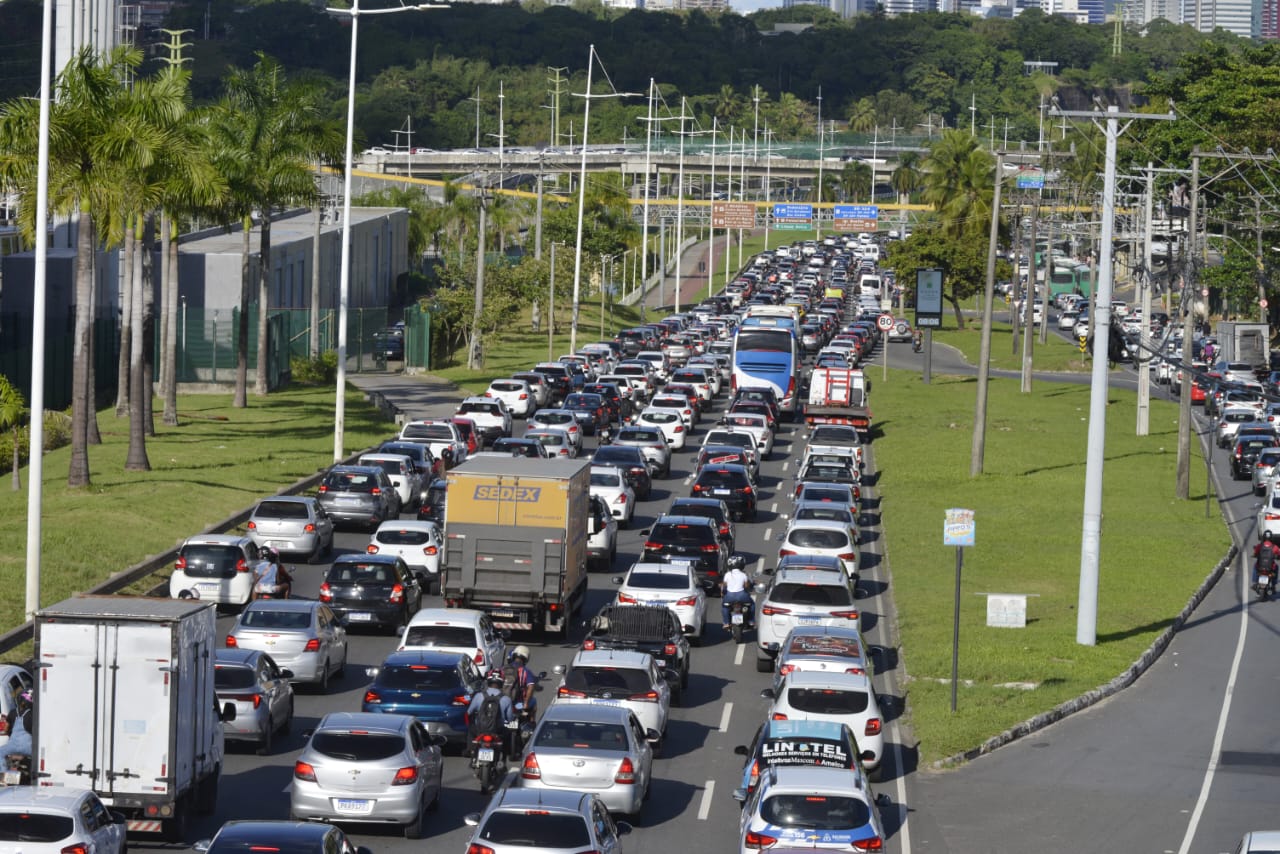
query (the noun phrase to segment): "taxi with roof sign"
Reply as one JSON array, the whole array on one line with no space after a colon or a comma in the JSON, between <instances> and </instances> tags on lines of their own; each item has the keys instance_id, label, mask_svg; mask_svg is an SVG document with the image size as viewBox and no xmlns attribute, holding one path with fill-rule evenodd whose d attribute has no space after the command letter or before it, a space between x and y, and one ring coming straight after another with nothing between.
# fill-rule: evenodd
<instances>
[{"instance_id":1,"label":"taxi with roof sign","mask_svg":"<svg viewBox=\"0 0 1280 854\"><path fill-rule=\"evenodd\" d=\"M734 753L747 758L743 770L741 787L733 791L732 795L741 805L758 785L761 773L771 766L810 766L831 767L855 771L860 775L865 776L856 739L847 725L828 721L798 720L766 720L757 730L750 745L737 745Z\"/></svg>"}]
</instances>

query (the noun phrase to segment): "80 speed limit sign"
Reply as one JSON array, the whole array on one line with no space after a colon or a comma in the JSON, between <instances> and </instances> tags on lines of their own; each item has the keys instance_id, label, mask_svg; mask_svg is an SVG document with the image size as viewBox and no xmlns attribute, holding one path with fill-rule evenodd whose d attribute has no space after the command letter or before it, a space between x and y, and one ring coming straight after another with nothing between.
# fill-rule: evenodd
<instances>
[{"instance_id":1,"label":"80 speed limit sign","mask_svg":"<svg viewBox=\"0 0 1280 854\"><path fill-rule=\"evenodd\" d=\"M881 313L877 319L877 326L879 330L887 332L893 328L894 324L894 318L892 314L888 313Z\"/></svg>"}]
</instances>

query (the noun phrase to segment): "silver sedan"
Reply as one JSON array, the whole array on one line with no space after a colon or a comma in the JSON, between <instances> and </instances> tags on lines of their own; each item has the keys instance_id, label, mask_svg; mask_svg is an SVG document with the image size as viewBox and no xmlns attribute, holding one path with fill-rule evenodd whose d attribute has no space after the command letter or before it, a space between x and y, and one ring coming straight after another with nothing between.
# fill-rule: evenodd
<instances>
[{"instance_id":1,"label":"silver sedan","mask_svg":"<svg viewBox=\"0 0 1280 854\"><path fill-rule=\"evenodd\" d=\"M236 717L223 723L226 741L243 740L256 742L259 755L269 755L272 751L274 735L278 731L287 732L294 716L294 693L288 678L293 674L288 670L280 670L268 654L256 650L220 649L215 654L215 690L220 708L228 702L236 706Z\"/></svg>"},{"instance_id":2,"label":"silver sedan","mask_svg":"<svg viewBox=\"0 0 1280 854\"><path fill-rule=\"evenodd\" d=\"M270 654L278 666L292 671L294 681L315 683L322 691L327 690L331 675L343 675L347 662L348 648L346 631L341 622L328 605L314 600L285 599L252 601L240 615L226 638L226 646L230 648L262 650Z\"/></svg>"},{"instance_id":3,"label":"silver sedan","mask_svg":"<svg viewBox=\"0 0 1280 854\"><path fill-rule=\"evenodd\" d=\"M282 553L300 554L308 561L332 549L334 529L333 523L316 498L305 496L277 496L258 502L247 523L249 534L255 545L275 548Z\"/></svg>"},{"instance_id":4,"label":"silver sedan","mask_svg":"<svg viewBox=\"0 0 1280 854\"><path fill-rule=\"evenodd\" d=\"M616 706L553 703L546 711L524 753L520 784L522 788L557 789L595 794L602 800L610 812L633 816L638 814L647 795L652 775L653 744L660 737L656 731L645 732L629 709Z\"/></svg>"}]
</instances>

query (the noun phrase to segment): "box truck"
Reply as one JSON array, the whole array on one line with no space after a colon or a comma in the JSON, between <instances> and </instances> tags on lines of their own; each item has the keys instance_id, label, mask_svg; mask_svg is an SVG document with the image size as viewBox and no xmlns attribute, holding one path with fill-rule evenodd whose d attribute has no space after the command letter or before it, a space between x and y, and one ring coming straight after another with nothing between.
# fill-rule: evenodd
<instances>
[{"instance_id":1,"label":"box truck","mask_svg":"<svg viewBox=\"0 0 1280 854\"><path fill-rule=\"evenodd\" d=\"M445 551L441 592L447 606L486 611L498 628L568 633L572 616L581 609L587 589L587 574L590 467L587 461L514 457L478 457L449 471L445 517Z\"/></svg>"},{"instance_id":2,"label":"box truck","mask_svg":"<svg viewBox=\"0 0 1280 854\"><path fill-rule=\"evenodd\" d=\"M192 813L210 814L214 811L224 752L223 719L234 719L234 706L219 710L214 688L214 657L217 641L215 605L196 601L117 596L75 597L38 611L34 620L35 659L38 665L33 735L32 782L37 786L95 790L104 803L126 815L128 832L161 833L170 841L181 841Z\"/></svg>"},{"instance_id":3,"label":"box truck","mask_svg":"<svg viewBox=\"0 0 1280 854\"><path fill-rule=\"evenodd\" d=\"M871 413L867 406L870 386L862 370L831 367L818 367L813 370L810 379L808 400L804 410L806 422L810 427L821 424L833 424L853 426L865 441L869 436L871 427Z\"/></svg>"},{"instance_id":4,"label":"box truck","mask_svg":"<svg viewBox=\"0 0 1280 854\"><path fill-rule=\"evenodd\" d=\"M1215 328L1219 355L1215 356L1215 361L1246 363L1252 366L1257 373L1265 373L1269 368L1270 345L1269 340L1269 324L1260 322L1220 321Z\"/></svg>"}]
</instances>

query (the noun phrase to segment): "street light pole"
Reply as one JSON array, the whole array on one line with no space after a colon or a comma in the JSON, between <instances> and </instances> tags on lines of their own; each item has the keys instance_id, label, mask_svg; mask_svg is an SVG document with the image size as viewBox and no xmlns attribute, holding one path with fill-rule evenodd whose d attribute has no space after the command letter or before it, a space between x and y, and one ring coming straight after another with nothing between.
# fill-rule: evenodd
<instances>
[{"instance_id":1,"label":"street light pole","mask_svg":"<svg viewBox=\"0 0 1280 854\"><path fill-rule=\"evenodd\" d=\"M354 108L357 63L358 23L360 14L389 14L401 12L449 8L443 5L424 4L373 10L360 10L359 0L353 0L350 9L326 8L329 14L337 16L349 16L351 20L351 40L344 168L340 274L334 444L334 462L340 462L344 455L345 421L345 396L348 310L349 306L351 237L350 231L351 187L353 152Z\"/></svg>"}]
</instances>

